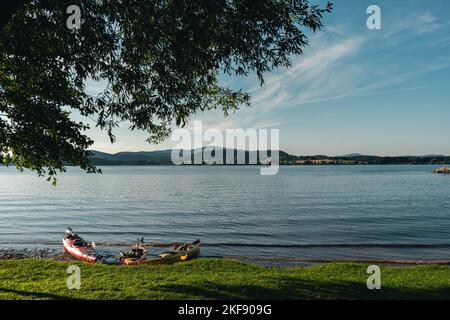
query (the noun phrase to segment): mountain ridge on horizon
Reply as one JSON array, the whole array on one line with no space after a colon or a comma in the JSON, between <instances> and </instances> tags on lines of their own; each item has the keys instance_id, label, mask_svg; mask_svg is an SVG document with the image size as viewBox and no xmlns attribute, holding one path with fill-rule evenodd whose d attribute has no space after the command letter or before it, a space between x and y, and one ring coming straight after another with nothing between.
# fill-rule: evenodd
<instances>
[{"instance_id":1,"label":"mountain ridge on horizon","mask_svg":"<svg viewBox=\"0 0 450 320\"><path fill-rule=\"evenodd\" d=\"M309 155L295 155L280 149L279 152L287 154L291 156L302 157L316 157L339 158L367 157L393 158L406 157L411 158L415 157L420 158L443 157L450 157L450 156L441 154L437 154L401 155L389 155L383 156L372 154L351 153L347 154L337 155L313 154ZM121 151L113 153L95 150L88 150L95 154L101 154L111 156L126 154L149 154L156 153L154 154L172 153L173 149L160 149L161 150L135 151ZM238 150L248 152L254 152L267 151L265 150L250 150L246 149L244 150L235 148L234 150ZM199 150L200 148L196 148L194 149L174 149L179 151L183 150L186 151ZM232 150L231 148L215 147L213 148L227 150ZM207 148L205 147L201 148L203 149Z\"/></svg>"},{"instance_id":2,"label":"mountain ridge on horizon","mask_svg":"<svg viewBox=\"0 0 450 320\"><path fill-rule=\"evenodd\" d=\"M364 155L355 153L339 156L313 155L292 155L279 149L279 163L286 165L318 165L322 164L339 165L343 165L356 164L360 165L375 164L379 165L386 164L450 164L450 156L434 155L412 156L382 156ZM96 165L174 165L172 158L172 149L148 151L125 151L112 154L94 150L90 150L92 162ZM237 157L239 151L245 152L245 164L252 164L249 159L256 159L257 164L265 163L271 159L271 155L270 150L267 154L267 158L261 161L260 157L266 156L258 154L261 151L253 151L233 149L217 147L216 150L223 150L223 161L217 165L233 165L238 164ZM182 151L191 153L184 164L189 165L194 164L194 155L197 155L205 149L204 148L186 149ZM232 162L227 158L228 150L233 151L234 159ZM202 164L206 161L202 159Z\"/></svg>"}]
</instances>

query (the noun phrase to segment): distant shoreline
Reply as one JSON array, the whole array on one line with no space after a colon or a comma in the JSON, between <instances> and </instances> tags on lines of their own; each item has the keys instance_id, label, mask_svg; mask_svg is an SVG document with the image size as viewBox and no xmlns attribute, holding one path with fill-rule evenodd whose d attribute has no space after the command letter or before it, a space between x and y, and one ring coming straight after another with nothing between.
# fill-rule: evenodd
<instances>
[{"instance_id":1,"label":"distant shoreline","mask_svg":"<svg viewBox=\"0 0 450 320\"><path fill-rule=\"evenodd\" d=\"M272 155L270 151L264 151L265 158L261 158L260 151L228 150L218 149L206 157L203 149L196 149L194 150L180 150L179 153L184 155L183 162L179 158L180 163L175 164L172 159L172 150L168 150L144 152L121 152L114 154L110 154L93 150L91 151L91 160L94 165L99 165L121 166L125 165L136 166L181 165L186 166L200 166L204 165L213 166L244 166L251 165L256 166L267 165L272 162ZM446 165L450 164L450 156L438 155L408 156L377 156L354 154L340 156L312 155L299 156L290 154L280 150L277 157L279 165L321 166L326 165L438 165ZM221 152L221 155L216 158L216 152Z\"/></svg>"},{"instance_id":2,"label":"distant shoreline","mask_svg":"<svg viewBox=\"0 0 450 320\"><path fill-rule=\"evenodd\" d=\"M180 165L172 164L112 164L114 163L103 164L95 163L96 166L124 167L128 166L139 167L256 167L267 166L262 164L197 164L199 165L191 164L184 164ZM358 166L450 166L450 162L446 163L431 164L427 163L424 164L420 163L404 163L370 164L313 164L309 165L293 164L286 164L280 163L279 166L292 167L322 167L331 166L336 167L343 166L341 167ZM16 167L13 165L6 166L5 164L0 164L0 167ZM77 167L79 166L67 164L66 163L65 167Z\"/></svg>"},{"instance_id":3,"label":"distant shoreline","mask_svg":"<svg viewBox=\"0 0 450 320\"><path fill-rule=\"evenodd\" d=\"M231 164L221 165L211 165L205 164L199 165L183 164L185 165L165 164L101 164L95 163L96 166L100 168L103 167L199 167L197 168L206 167L261 167L266 166L261 164L255 164L235 165ZM449 163L437 164L419 164L411 163L407 164L403 163L389 164L318 164L310 165L288 164L279 164L280 167L358 167L381 166L379 167L388 166L428 166L436 168L443 166L450 166L450 161ZM67 165L67 167L77 167L75 166Z\"/></svg>"}]
</instances>

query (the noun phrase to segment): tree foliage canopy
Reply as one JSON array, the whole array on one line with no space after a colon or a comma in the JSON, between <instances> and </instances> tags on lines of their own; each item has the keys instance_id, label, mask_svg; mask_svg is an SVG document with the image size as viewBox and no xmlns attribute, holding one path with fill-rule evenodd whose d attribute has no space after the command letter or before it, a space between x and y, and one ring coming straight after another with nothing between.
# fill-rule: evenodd
<instances>
[{"instance_id":1,"label":"tree foliage canopy","mask_svg":"<svg viewBox=\"0 0 450 320\"><path fill-rule=\"evenodd\" d=\"M324 12L331 12L331 4L322 6L313 5L307 0L214 0L33 0L14 15L0 35L0 156L5 164L13 163L20 169L27 168L52 176L64 169L65 164L77 165L86 170L98 171L90 162L88 149L94 142L87 136L88 122L75 122L70 113L75 111L88 119L94 120L97 126L106 130L113 142L113 130L121 121L130 124L130 130L147 130L149 142L159 142L167 137L173 124L181 126L196 112L220 108L226 115L242 105L249 104L249 94L219 85L218 80L219 73L243 76L255 71L262 84L264 74L274 68L290 66L291 56L301 54L308 41L305 30L315 31L321 28ZM67 6L76 4L81 8L81 30L71 30L66 26ZM88 94L85 82L89 79L106 83L105 89L97 95Z\"/></svg>"}]
</instances>

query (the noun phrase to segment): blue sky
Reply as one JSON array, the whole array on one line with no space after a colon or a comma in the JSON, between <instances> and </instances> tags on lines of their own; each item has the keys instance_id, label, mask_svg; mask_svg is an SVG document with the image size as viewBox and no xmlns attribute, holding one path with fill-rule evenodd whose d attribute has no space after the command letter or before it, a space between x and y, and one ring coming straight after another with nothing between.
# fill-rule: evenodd
<instances>
[{"instance_id":1,"label":"blue sky","mask_svg":"<svg viewBox=\"0 0 450 320\"><path fill-rule=\"evenodd\" d=\"M389 155L450 154L450 0L387 0L383 1L341 0L335 2L334 11L325 17L325 26L322 31L310 36L310 44L302 56L294 57L292 68L275 71L266 75L266 84L261 88L254 76L243 79L222 77L222 82L234 88L243 88L252 94L252 105L227 118L217 110L197 115L191 120L202 120L205 127L222 129L231 128L276 128L280 130L280 148L294 154L320 154L337 155L357 152L366 154ZM92 149L108 152L168 149L174 144L169 140L159 145L151 145L145 142L146 133L130 132L125 126L116 131L118 141L111 145L105 133L93 128L88 134L96 141ZM380 5L382 17L382 30L369 30L366 26L367 15L366 10L370 4Z\"/></svg>"}]
</instances>

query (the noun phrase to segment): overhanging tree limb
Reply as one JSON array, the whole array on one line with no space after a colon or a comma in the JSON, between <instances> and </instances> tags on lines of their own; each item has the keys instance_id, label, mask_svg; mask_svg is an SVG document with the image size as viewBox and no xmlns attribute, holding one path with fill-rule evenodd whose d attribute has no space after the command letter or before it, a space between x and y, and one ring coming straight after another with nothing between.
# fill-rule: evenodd
<instances>
[{"instance_id":1,"label":"overhanging tree limb","mask_svg":"<svg viewBox=\"0 0 450 320\"><path fill-rule=\"evenodd\" d=\"M8 128L1 128L0 151L9 150L13 156L3 162L13 161L19 169L28 168L52 176L58 171L64 171L64 164L76 165L86 170L97 172L90 162L88 149L94 142L85 134L89 127L86 123L74 121L67 110L76 111L88 119L94 118L98 127L106 130L113 142L116 122L127 121L131 130L143 130L149 133L149 141L158 142L169 136L171 124L184 125L194 113L219 108L226 115L249 103L249 95L242 91L234 91L218 84L219 73L242 76L255 72L262 84L264 80L264 74L275 68L290 66L292 55L300 55L308 42L304 30L320 30L324 12L331 12L331 4L321 7L312 5L306 0L283 1L279 0L134 0L127 1L113 0L34 0L14 16L0 37L0 110L9 120ZM83 13L81 30L69 30L66 25L66 8L70 5L78 5ZM107 86L97 96L86 93L85 83L87 79L106 82Z\"/></svg>"}]
</instances>

